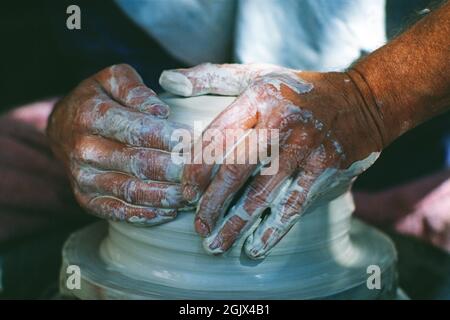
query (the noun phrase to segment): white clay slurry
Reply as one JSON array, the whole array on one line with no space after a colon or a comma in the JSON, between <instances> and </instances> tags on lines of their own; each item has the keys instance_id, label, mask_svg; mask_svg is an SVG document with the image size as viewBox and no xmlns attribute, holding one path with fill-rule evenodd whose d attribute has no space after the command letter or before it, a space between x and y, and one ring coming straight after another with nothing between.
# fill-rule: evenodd
<instances>
[{"instance_id":1,"label":"white clay slurry","mask_svg":"<svg viewBox=\"0 0 450 320\"><path fill-rule=\"evenodd\" d=\"M203 240L203 246L206 252L210 254L223 254L224 251L219 247L211 247L219 232L229 220L229 215L233 217L238 217L247 223L245 227L240 230L239 234L235 234L236 238L243 237L244 239L250 234L249 229L254 230L258 225L254 223L258 221L265 208L259 207L249 213L245 208L245 199L248 195L250 191L248 188L238 201L236 205L231 208L228 215L225 217L221 217L218 222L216 227L210 235ZM276 198L285 193L291 179L291 178L286 177L279 185L269 196L267 200L269 203L274 202ZM262 190L260 192L262 193L266 190ZM240 246L243 243L238 242Z\"/></svg>"},{"instance_id":2,"label":"white clay slurry","mask_svg":"<svg viewBox=\"0 0 450 320\"><path fill-rule=\"evenodd\" d=\"M182 96L188 96L192 95L193 91L192 83L190 82L188 78L180 73L166 70L162 72L159 82L163 88L169 88L175 94Z\"/></svg>"},{"instance_id":3,"label":"white clay slurry","mask_svg":"<svg viewBox=\"0 0 450 320\"><path fill-rule=\"evenodd\" d=\"M93 107L91 118L93 133L101 134L107 137L111 137L128 144L132 146L149 146L152 137L161 137L158 142L167 149L171 149L175 143L171 139L173 131L177 129L183 129L190 130L190 127L176 123L158 119L152 116L130 111L124 108L112 107L104 112L101 109L103 101L99 101L99 103Z\"/></svg>"},{"instance_id":4,"label":"white clay slurry","mask_svg":"<svg viewBox=\"0 0 450 320\"><path fill-rule=\"evenodd\" d=\"M162 73L159 80L161 86L168 91L181 96L188 97L209 94L216 94L234 96L241 94L251 83L260 79L266 83L272 85L279 91L282 84L299 94L308 92L312 90L313 85L304 81L293 71L273 65L263 64L233 65L218 65L209 63L205 63L190 69L172 70L167 70Z\"/></svg>"},{"instance_id":5,"label":"white clay slurry","mask_svg":"<svg viewBox=\"0 0 450 320\"><path fill-rule=\"evenodd\" d=\"M304 194L305 190L290 178L284 179L274 191L269 196L268 200L270 204L271 213L265 221L266 226L279 226L284 230L288 229L300 219L300 217L308 212L308 208L312 205L323 202L323 197L326 197L325 201L331 200L342 194L351 187L354 179L372 165L378 157L380 153L373 153L365 159L355 162L347 170L340 170L333 168L326 169L315 181L304 198L306 199L302 207L305 212L294 216L288 224L281 223L281 215L277 215L278 207L283 199L283 195L296 191L300 194ZM241 197L237 204L230 210L230 214L250 223L245 228L240 231L239 236L249 235L246 242L245 247L246 252L251 256L256 254L259 259L264 258L269 252L263 255L257 254L262 248L275 246L276 238L270 238L264 243L261 242L265 229L257 229L254 234L247 234L250 228L255 229L258 225L253 225L259 218L265 208L259 207L256 211L250 212L245 211L244 203L249 189ZM221 218L213 232L203 241L203 245L206 251L211 254L216 254L224 252L219 248L212 248L210 247L218 235L218 233L228 221L229 217Z\"/></svg>"},{"instance_id":6,"label":"white clay slurry","mask_svg":"<svg viewBox=\"0 0 450 320\"><path fill-rule=\"evenodd\" d=\"M353 163L348 169L342 170L334 168L328 168L316 179L306 195L302 208L303 212L293 215L288 223L282 223L281 219L281 215L277 214L277 207L280 206L283 197L279 196L276 202L275 200L270 207L272 212L266 220L264 225L271 226L279 226L279 230L283 232L290 229L303 216L310 212L309 207L313 208L319 206L323 203L329 201L350 190L352 184L355 178L370 167L376 160L380 153L374 152L365 159ZM260 240L263 239L265 228L255 230L257 231L248 237L245 246L246 252L251 256L255 255L259 258L264 258L270 251L263 255L258 254L262 248L275 246L278 237L270 237L264 243ZM294 181L287 184L288 186L285 191L280 193L280 195L297 191L300 195L305 193L305 190Z\"/></svg>"},{"instance_id":7,"label":"white clay slurry","mask_svg":"<svg viewBox=\"0 0 450 320\"><path fill-rule=\"evenodd\" d=\"M310 92L314 88L313 84L307 82L302 79L296 73L292 72L288 72L284 71L285 72L275 73L277 72L267 74L264 79L264 83L273 85L277 90L279 92L281 92L281 85L285 85L298 94L302 94Z\"/></svg>"},{"instance_id":8,"label":"white clay slurry","mask_svg":"<svg viewBox=\"0 0 450 320\"><path fill-rule=\"evenodd\" d=\"M166 169L165 175L169 181L179 182L181 179L183 168L182 164L178 164L173 162L174 161L170 161L170 162Z\"/></svg>"},{"instance_id":9,"label":"white clay slurry","mask_svg":"<svg viewBox=\"0 0 450 320\"><path fill-rule=\"evenodd\" d=\"M391 242L376 230L350 218L354 208L351 195L341 182L343 191L335 185L336 194L321 194L323 184L330 188L335 182L333 177L339 172L328 171L322 175L313 188L315 194L322 197L322 201L312 201L307 211L284 238L277 244L266 259L259 261L250 260L243 252L244 236L225 255L213 256L205 252L202 241L193 228L194 211L179 212L178 217L169 223L149 228L137 228L128 223L110 222L108 232L99 226L92 226L73 235L66 245L63 256L64 266L71 264L83 265L82 288L68 293L89 299L95 298L194 299L311 299L328 297L346 299L394 298L396 288L395 251ZM171 119L188 124L193 120L202 120L207 123L235 99L228 97L199 97L188 99L162 97L171 107ZM381 268L382 290L368 290L366 285L368 265L377 265ZM376 158L374 154L340 174L343 180L348 182L356 171L365 169ZM290 181L285 183L273 203L277 203L289 188ZM61 272L63 283L68 274ZM137 222L140 218L131 218Z\"/></svg>"},{"instance_id":10,"label":"white clay slurry","mask_svg":"<svg viewBox=\"0 0 450 320\"><path fill-rule=\"evenodd\" d=\"M160 79L160 85L167 90L175 94L187 97L211 93L213 94L217 93L223 95L238 95L250 84L250 73L242 69L241 65L233 68L221 68L220 66L208 63L206 63L189 70L170 70L162 72Z\"/></svg>"}]
</instances>

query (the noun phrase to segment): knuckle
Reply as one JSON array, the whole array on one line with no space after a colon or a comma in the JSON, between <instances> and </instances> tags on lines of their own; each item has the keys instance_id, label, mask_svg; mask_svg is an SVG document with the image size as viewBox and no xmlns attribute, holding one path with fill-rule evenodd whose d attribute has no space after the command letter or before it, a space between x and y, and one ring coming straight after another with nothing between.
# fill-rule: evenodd
<instances>
[{"instance_id":1,"label":"knuckle","mask_svg":"<svg viewBox=\"0 0 450 320\"><path fill-rule=\"evenodd\" d=\"M139 196L139 192L137 192L137 183L132 179L128 179L121 184L121 192L125 201L131 203L135 201Z\"/></svg>"},{"instance_id":2,"label":"knuckle","mask_svg":"<svg viewBox=\"0 0 450 320\"><path fill-rule=\"evenodd\" d=\"M145 172L147 168L153 168L153 158L151 152L141 148L133 148L129 156L129 161L131 174L141 179L146 179Z\"/></svg>"},{"instance_id":3,"label":"knuckle","mask_svg":"<svg viewBox=\"0 0 450 320\"><path fill-rule=\"evenodd\" d=\"M279 215L280 219L279 221L280 227L281 227L294 224L301 216L303 212L302 207L297 203L289 202L285 202L281 204L277 206L276 205L275 212Z\"/></svg>"},{"instance_id":4,"label":"knuckle","mask_svg":"<svg viewBox=\"0 0 450 320\"><path fill-rule=\"evenodd\" d=\"M77 126L84 128L89 128L95 118L95 112L98 107L107 101L96 93L94 93L79 103L78 106L74 119L74 123L76 127Z\"/></svg>"},{"instance_id":5,"label":"knuckle","mask_svg":"<svg viewBox=\"0 0 450 320\"><path fill-rule=\"evenodd\" d=\"M279 212L282 213L283 219L285 220L294 218L299 215L300 215L301 209L301 207L296 203L292 201L285 201L279 208Z\"/></svg>"},{"instance_id":6,"label":"knuckle","mask_svg":"<svg viewBox=\"0 0 450 320\"><path fill-rule=\"evenodd\" d=\"M250 205L258 207L267 207L271 204L268 202L269 192L264 186L259 183L255 183L257 184L250 184L248 188L247 201Z\"/></svg>"},{"instance_id":7,"label":"knuckle","mask_svg":"<svg viewBox=\"0 0 450 320\"><path fill-rule=\"evenodd\" d=\"M120 64L115 64L111 66L110 65L111 70L116 72L127 71L135 71L133 67L131 65L124 63L118 63Z\"/></svg>"},{"instance_id":8,"label":"knuckle","mask_svg":"<svg viewBox=\"0 0 450 320\"><path fill-rule=\"evenodd\" d=\"M102 218L105 218L114 221L124 221L129 212L130 208L125 205L120 201L115 198L107 199L101 196L95 197L90 201L89 206L89 210L94 214Z\"/></svg>"},{"instance_id":9,"label":"knuckle","mask_svg":"<svg viewBox=\"0 0 450 320\"><path fill-rule=\"evenodd\" d=\"M210 225L213 224L213 221L216 216L219 215L222 207L221 205L214 201L208 201L203 198L198 205L197 216L198 217L202 220Z\"/></svg>"},{"instance_id":10,"label":"knuckle","mask_svg":"<svg viewBox=\"0 0 450 320\"><path fill-rule=\"evenodd\" d=\"M77 138L76 138L74 143L74 147L72 151L72 156L75 161L84 163L93 161L96 157L97 154L96 149L90 138L85 136L81 136Z\"/></svg>"},{"instance_id":11,"label":"knuckle","mask_svg":"<svg viewBox=\"0 0 450 320\"><path fill-rule=\"evenodd\" d=\"M75 181L77 186L82 190L86 190L88 185L90 185L90 180L92 180L88 178L90 175L88 171L88 170L78 167L76 167L72 169L72 174L73 178Z\"/></svg>"}]
</instances>

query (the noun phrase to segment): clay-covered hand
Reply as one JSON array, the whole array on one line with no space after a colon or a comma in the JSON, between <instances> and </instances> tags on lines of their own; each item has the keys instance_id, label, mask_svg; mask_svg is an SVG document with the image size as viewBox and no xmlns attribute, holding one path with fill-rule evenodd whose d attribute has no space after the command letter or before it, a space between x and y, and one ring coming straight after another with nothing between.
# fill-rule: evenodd
<instances>
[{"instance_id":1,"label":"clay-covered hand","mask_svg":"<svg viewBox=\"0 0 450 320\"><path fill-rule=\"evenodd\" d=\"M259 224L246 240L244 248L248 256L255 259L264 257L281 239L299 219L308 207L313 205L323 196L336 196L349 187L354 177L367 168L367 163L374 160L382 147L382 130L379 114L374 106L366 102L348 73L322 73L304 72L268 65L223 65L203 64L193 68L166 71L161 75L160 83L167 91L184 96L193 96L206 94L237 95L237 99L212 122L207 129L216 129L223 133L226 129L268 129L277 131L279 136L279 158L271 160L280 162L277 171L269 175L260 173L261 166L247 161L243 164L221 164L219 168L211 164L195 164L195 160L202 156L192 150L194 163L185 165L182 180L184 198L194 202L200 197L195 223L196 231L203 237L206 250L214 254L226 251L253 226ZM238 153L241 145L250 141L244 134L232 151ZM219 139L202 140L203 150L212 143L224 143ZM239 189L243 193L232 208L227 208ZM370 161L356 167L351 164L370 157ZM274 150L269 138L267 145L257 147L269 150ZM226 147L227 155L232 152Z\"/></svg>"},{"instance_id":2,"label":"clay-covered hand","mask_svg":"<svg viewBox=\"0 0 450 320\"><path fill-rule=\"evenodd\" d=\"M114 65L81 82L70 94L58 102L50 117L47 132L53 151L63 161L68 172L75 195L79 203L90 212L101 217L147 225L161 223L172 219L176 216L177 210L185 205L179 183L182 167L171 162L170 150L172 146L171 133L178 128L191 130L183 125L168 121L169 107L157 97L154 91L145 86L136 71L128 65Z\"/></svg>"}]
</instances>

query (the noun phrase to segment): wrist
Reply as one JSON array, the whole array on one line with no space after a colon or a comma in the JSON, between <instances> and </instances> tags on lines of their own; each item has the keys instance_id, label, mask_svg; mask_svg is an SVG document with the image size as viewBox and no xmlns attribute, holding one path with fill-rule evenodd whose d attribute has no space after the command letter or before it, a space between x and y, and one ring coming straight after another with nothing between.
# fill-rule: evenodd
<instances>
[{"instance_id":1,"label":"wrist","mask_svg":"<svg viewBox=\"0 0 450 320\"><path fill-rule=\"evenodd\" d=\"M404 94L399 94L399 92L406 92L406 89L401 87L403 85L402 81L391 81L396 76L389 73L393 70L385 70L381 67L382 61L377 60L376 53L372 57L370 56L356 65L350 68L347 73L354 83L379 130L379 132L382 142L382 148L384 148L397 138L420 123L418 118L419 114L413 110L414 102Z\"/></svg>"},{"instance_id":2,"label":"wrist","mask_svg":"<svg viewBox=\"0 0 450 320\"><path fill-rule=\"evenodd\" d=\"M392 137L392 133L388 131L383 113L382 112L382 104L374 94L371 87L363 73L360 72L356 69L349 69L345 74L354 86L355 99L361 108L362 113L366 115L369 120L372 124L374 134L377 138L378 149L380 150L387 146L393 139Z\"/></svg>"},{"instance_id":3,"label":"wrist","mask_svg":"<svg viewBox=\"0 0 450 320\"><path fill-rule=\"evenodd\" d=\"M345 128L340 128L339 132L347 131L359 139L364 141L364 146L359 149L369 153L382 150L386 144L387 136L381 116L369 88L360 75L351 70L347 72L299 72L299 76L307 82L312 84L314 88L309 94L309 99L314 105L318 104L331 107L334 106L339 106L338 118L332 121L340 120L345 121Z\"/></svg>"}]
</instances>

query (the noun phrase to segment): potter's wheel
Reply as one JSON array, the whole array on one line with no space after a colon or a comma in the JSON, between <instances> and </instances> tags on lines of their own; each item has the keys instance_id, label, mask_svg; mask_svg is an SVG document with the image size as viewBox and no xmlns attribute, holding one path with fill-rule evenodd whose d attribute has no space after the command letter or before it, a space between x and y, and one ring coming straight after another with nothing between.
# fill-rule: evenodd
<instances>
[{"instance_id":1,"label":"potter's wheel","mask_svg":"<svg viewBox=\"0 0 450 320\"><path fill-rule=\"evenodd\" d=\"M198 236L193 233L173 235L181 242L192 248L197 247L198 251L187 257L179 249L169 253L159 251L149 246L146 257L135 255L130 248L120 248L117 257L100 257L101 247L115 246L115 242L128 235L122 234L113 236L114 240L108 239L108 225L105 221L97 223L72 234L66 243L63 252L63 266L61 272L61 290L64 295L69 295L84 299L308 299L320 298L341 299L394 299L396 290L395 249L389 239L378 231L356 220L352 220L350 232L342 245L346 247L341 253L315 248L287 256L282 253L282 248L277 249L263 262L258 264L242 256L212 257L203 253L200 241L183 242ZM68 265L79 265L81 270L81 290L68 290L65 285L68 275L65 271ZM382 267L381 289L369 290L366 285L367 277L367 266L373 264ZM153 236L158 237L167 232L162 226L152 228ZM177 220L177 226L192 221L192 217L186 214ZM116 230L117 224L109 227L111 232L133 231L131 226L124 225L123 230ZM177 283L184 286L192 285L191 289L177 287ZM161 242L167 241L166 237L160 237ZM108 254L108 249L103 247L104 253ZM227 276L233 272L233 279Z\"/></svg>"},{"instance_id":2,"label":"potter's wheel","mask_svg":"<svg viewBox=\"0 0 450 320\"><path fill-rule=\"evenodd\" d=\"M224 256L210 256L203 250L201 240L193 229L193 212L181 212L175 221L151 228L138 227L125 223L100 222L74 233L67 241L63 250L63 267L61 271L61 290L63 294L85 299L306 299L326 298L345 299L373 299L394 298L396 293L396 255L394 247L390 240L377 230L351 218L354 207L350 192L344 192L309 209L307 213L280 242L265 260L254 262L241 253L242 240ZM188 123L188 119L209 121L234 99L219 97L199 97L190 99L174 98L165 99L172 107L173 120ZM68 290L65 284L68 276L66 269L68 265L78 265L81 270L81 289ZM369 289L366 283L369 276L367 269L372 265L379 267L381 274L381 289Z\"/></svg>"}]
</instances>

